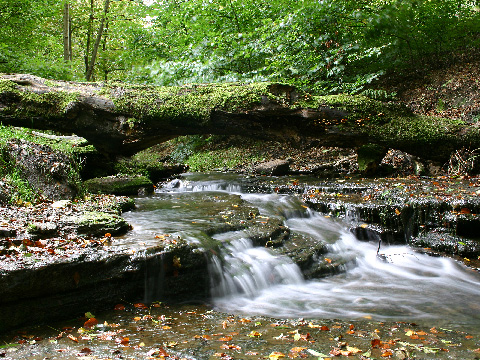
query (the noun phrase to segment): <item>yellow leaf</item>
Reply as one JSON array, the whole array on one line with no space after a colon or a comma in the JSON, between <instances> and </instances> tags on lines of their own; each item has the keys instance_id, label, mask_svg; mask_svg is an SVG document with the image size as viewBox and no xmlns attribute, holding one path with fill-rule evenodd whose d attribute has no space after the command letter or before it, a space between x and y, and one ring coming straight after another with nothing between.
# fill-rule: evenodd
<instances>
[{"instance_id":1,"label":"yellow leaf","mask_svg":"<svg viewBox=\"0 0 480 360\"><path fill-rule=\"evenodd\" d=\"M355 353L360 353L363 351L361 350L360 349L355 347L347 346L347 350L350 352Z\"/></svg>"},{"instance_id":2,"label":"yellow leaf","mask_svg":"<svg viewBox=\"0 0 480 360\"><path fill-rule=\"evenodd\" d=\"M284 354L280 352L273 352L269 355L269 359L275 360L281 358L285 357L285 354Z\"/></svg>"}]
</instances>

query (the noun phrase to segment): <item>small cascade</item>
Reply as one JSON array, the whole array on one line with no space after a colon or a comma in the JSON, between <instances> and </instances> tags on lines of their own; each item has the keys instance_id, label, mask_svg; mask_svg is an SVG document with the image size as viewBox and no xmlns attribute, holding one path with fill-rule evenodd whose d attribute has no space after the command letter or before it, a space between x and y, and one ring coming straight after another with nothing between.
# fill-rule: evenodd
<instances>
[{"instance_id":1,"label":"small cascade","mask_svg":"<svg viewBox=\"0 0 480 360\"><path fill-rule=\"evenodd\" d=\"M186 180L178 179L174 179L168 183L158 190L158 192L210 192L221 191L231 193L243 193L243 187L239 184L222 181L197 182Z\"/></svg>"},{"instance_id":2,"label":"small cascade","mask_svg":"<svg viewBox=\"0 0 480 360\"><path fill-rule=\"evenodd\" d=\"M341 220L330 218L306 208L297 195L246 193L243 181L234 181L229 174L226 180L211 175L195 176L179 180L157 193L156 197L139 199L138 203L146 212L132 212L130 223L137 223L138 234L161 231L176 236L177 232L185 239L185 234L191 234L189 241L202 241L195 227L201 222L209 223L208 214L203 220L195 209L202 206L208 210L209 204L221 204L230 193L258 209L262 219L270 218L283 219L284 228L290 233L313 239L326 248L327 253L320 253L312 260L321 263L341 259L342 272L323 278L305 280L298 266L288 258L266 248L253 246L248 237L248 230L228 231L213 236L214 243L209 249L212 254L209 272L211 279L213 303L218 310L230 313L242 313L278 317L331 318L390 320L417 322L427 318L440 326L454 323L460 326L467 324L477 326L480 322L479 308L474 299L480 298L480 275L448 258L432 257L418 253L406 246L394 246L382 243L379 250L379 237L372 238L368 241L359 241ZM209 199L217 199L209 203L204 193L209 193ZM357 216L353 207L349 216ZM295 247L296 240L292 240L291 249Z\"/></svg>"},{"instance_id":3,"label":"small cascade","mask_svg":"<svg viewBox=\"0 0 480 360\"><path fill-rule=\"evenodd\" d=\"M263 290L275 285L286 284L302 284L304 281L300 269L289 258L282 256L277 256L267 249L259 247L254 247L250 239L242 238L233 241L222 249L219 256L213 256L211 266L212 278L214 282L212 289L212 295L216 298L222 298L232 296L239 296L254 297Z\"/></svg>"}]
</instances>

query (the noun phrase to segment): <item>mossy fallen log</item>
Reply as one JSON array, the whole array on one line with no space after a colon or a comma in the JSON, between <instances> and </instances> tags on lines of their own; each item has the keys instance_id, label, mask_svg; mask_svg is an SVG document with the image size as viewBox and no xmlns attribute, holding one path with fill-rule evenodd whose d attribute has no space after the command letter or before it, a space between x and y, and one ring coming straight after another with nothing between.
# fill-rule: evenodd
<instances>
[{"instance_id":1,"label":"mossy fallen log","mask_svg":"<svg viewBox=\"0 0 480 360\"><path fill-rule=\"evenodd\" d=\"M0 75L0 120L3 124L53 130L65 133L74 133L85 138L101 151L110 154L130 155L153 145L182 135L201 134L239 135L253 138L298 141L306 137L319 139L324 146L357 147L367 144L377 144L386 148L396 148L424 158L445 161L454 150L464 147L480 148L480 137L477 124L467 124L459 120L416 116L400 105L390 102L383 102L362 96L337 95L317 97L304 93L291 86L276 83L187 85L182 87L160 87L120 83L80 83L46 80L32 75Z\"/></svg>"}]
</instances>

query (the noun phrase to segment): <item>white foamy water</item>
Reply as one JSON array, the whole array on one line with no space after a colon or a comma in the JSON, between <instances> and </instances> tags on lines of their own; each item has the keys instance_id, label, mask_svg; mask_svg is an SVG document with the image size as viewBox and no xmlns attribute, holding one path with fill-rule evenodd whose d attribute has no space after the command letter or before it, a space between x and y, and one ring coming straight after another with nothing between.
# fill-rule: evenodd
<instances>
[{"instance_id":1,"label":"white foamy water","mask_svg":"<svg viewBox=\"0 0 480 360\"><path fill-rule=\"evenodd\" d=\"M264 287L254 295L226 294L215 299L215 305L222 311L252 313L277 317L298 317L345 318L350 319L369 318L385 320L418 321L424 319L443 321L448 319L452 322L470 324L480 324L480 305L478 301L480 294L480 278L478 274L448 258L434 257L416 253L406 246L389 246L380 248L386 260L377 258L377 244L361 242L348 232L341 231L339 239L330 246L332 253L356 255L356 265L342 274L320 279L285 284L279 283ZM331 233L333 225L318 214L308 218L287 220L287 225L293 230L301 231L322 238L324 226Z\"/></svg>"},{"instance_id":2,"label":"white foamy water","mask_svg":"<svg viewBox=\"0 0 480 360\"><path fill-rule=\"evenodd\" d=\"M196 181L183 181L168 189L167 200L158 200L163 204L161 210L152 210L150 214L143 214L138 218L144 228L183 228L182 222L193 222L187 214L166 205L173 193L177 203L186 194L206 192L232 192L241 195L243 199L257 207L264 216L282 216L286 218L285 224L291 231L305 234L328 245L329 253L324 256L335 258L343 256L353 260L343 273L315 280L304 280L298 267L288 258L276 254L265 248L254 247L244 232L231 232L214 237L226 245L212 259L211 267L213 304L219 310L231 313L255 314L278 317L333 318L351 319L370 318L377 320L414 321L428 320L436 323L480 326L480 275L449 258L433 257L417 253L406 246L382 246L380 250L383 260L377 256L378 243L359 242L348 230L346 224L336 220L328 219L305 208L298 197L274 194L246 194L230 178L226 182L218 178L210 179L206 176Z\"/></svg>"}]
</instances>

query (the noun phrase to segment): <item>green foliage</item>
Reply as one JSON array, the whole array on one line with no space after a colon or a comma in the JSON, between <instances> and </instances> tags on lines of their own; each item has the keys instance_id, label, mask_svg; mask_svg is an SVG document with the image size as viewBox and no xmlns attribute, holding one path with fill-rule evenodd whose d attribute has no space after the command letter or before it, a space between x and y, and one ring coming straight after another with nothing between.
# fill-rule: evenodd
<instances>
[{"instance_id":1,"label":"green foliage","mask_svg":"<svg viewBox=\"0 0 480 360\"><path fill-rule=\"evenodd\" d=\"M193 135L191 136L184 136L176 138L174 141L176 145L170 156L172 161L178 163L185 163L190 156L194 155L197 150L208 143L209 139L202 135Z\"/></svg>"},{"instance_id":2,"label":"green foliage","mask_svg":"<svg viewBox=\"0 0 480 360\"><path fill-rule=\"evenodd\" d=\"M322 0L302 0L291 2L272 0L267 2L224 0L213 1L193 0L158 0L147 6L141 1L118 0L110 2L94 74L95 80L118 79L139 83L174 86L192 83L277 81L292 84L318 94L341 93L360 93L369 84L386 72L407 72L424 69L450 60L452 56L478 48L480 37L480 12L474 2L459 0ZM48 0L38 0L33 7L31 1L5 0L0 6L0 16L6 20L0 31L0 72L25 72L62 79L82 79L103 14L104 0L69 0L72 18L73 60L67 64L63 60L62 23L63 2Z\"/></svg>"},{"instance_id":3,"label":"green foliage","mask_svg":"<svg viewBox=\"0 0 480 360\"><path fill-rule=\"evenodd\" d=\"M257 157L251 155L247 156L244 152L236 148L231 149L211 150L197 152L191 155L185 162L191 171L208 171L220 169L233 169L239 166L249 164L259 160Z\"/></svg>"}]
</instances>

